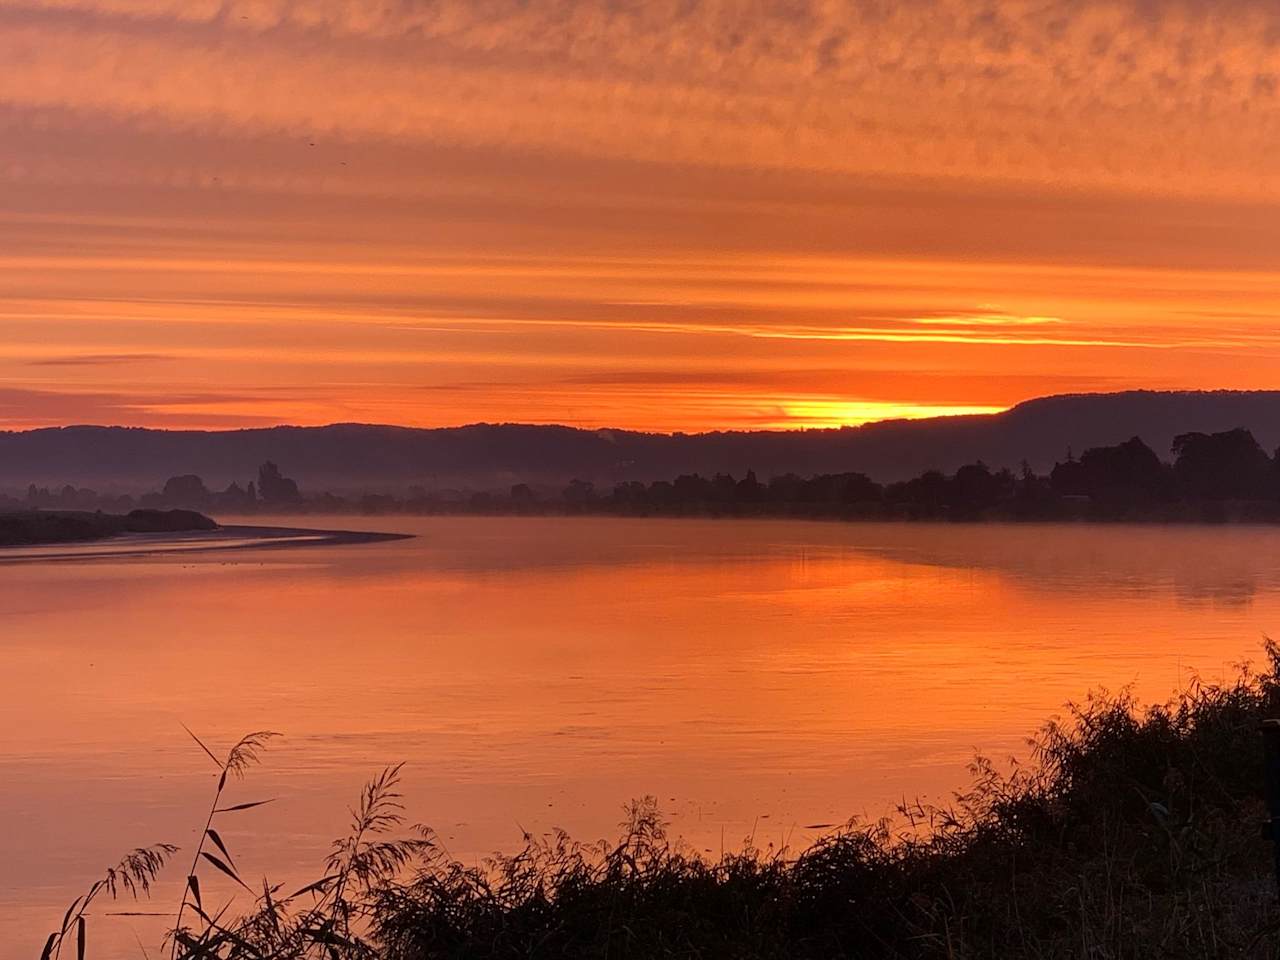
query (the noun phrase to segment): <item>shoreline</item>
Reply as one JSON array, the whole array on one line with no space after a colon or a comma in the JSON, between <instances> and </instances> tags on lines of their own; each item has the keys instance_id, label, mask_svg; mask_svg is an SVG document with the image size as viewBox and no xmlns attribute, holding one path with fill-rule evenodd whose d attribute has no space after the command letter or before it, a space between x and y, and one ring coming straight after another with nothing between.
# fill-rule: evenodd
<instances>
[{"instance_id":1,"label":"shoreline","mask_svg":"<svg viewBox=\"0 0 1280 960\"><path fill-rule=\"evenodd\" d=\"M1117 513L1040 515L896 515L884 513L784 512L639 512L595 510L559 511L486 511L462 509L454 511L418 512L358 512L320 511L291 514L272 514L273 519L288 517L392 520L401 518L411 520L427 519L548 520L608 519L634 521L735 521L808 522L838 525L933 525L963 527L984 526L1022 527L1039 525L1069 527L1093 526L1102 527L1127 526L1167 527L1228 527L1235 526L1280 527L1280 513L1257 514L1246 511L1229 511L1225 514L1212 515L1171 512L1162 515ZM253 515L237 514L245 519Z\"/></svg>"},{"instance_id":2,"label":"shoreline","mask_svg":"<svg viewBox=\"0 0 1280 960\"><path fill-rule=\"evenodd\" d=\"M0 545L0 565L20 563L126 559L171 555L202 554L229 551L279 550L294 547L355 545L413 539L413 534L231 524L218 526L215 530L186 531L170 533L123 533L87 541Z\"/></svg>"}]
</instances>

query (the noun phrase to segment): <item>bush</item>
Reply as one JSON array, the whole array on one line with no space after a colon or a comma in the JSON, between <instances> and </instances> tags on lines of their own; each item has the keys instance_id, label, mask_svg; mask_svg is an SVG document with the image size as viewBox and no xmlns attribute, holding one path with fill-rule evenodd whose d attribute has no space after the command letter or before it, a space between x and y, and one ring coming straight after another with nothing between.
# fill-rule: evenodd
<instances>
[{"instance_id":1,"label":"bush","mask_svg":"<svg viewBox=\"0 0 1280 960\"><path fill-rule=\"evenodd\" d=\"M290 895L265 888L249 915L209 918L199 904L198 871L211 867L236 875L213 827L196 855L175 941L178 958L272 958L637 958L1003 958L1122 960L1280 957L1280 922L1270 844L1259 835L1264 813L1258 722L1280 709L1280 650L1268 644L1269 669L1221 686L1196 684L1170 704L1142 709L1128 696L1091 698L1033 740L1032 762L1005 774L983 759L974 762L971 787L947 807L907 806L893 822L849 825L795 856L748 848L710 862L670 839L654 801L633 803L617 843L581 844L560 832L548 840L526 836L523 849L475 869L447 857L428 829L396 840L403 827L394 767L367 786L347 839L337 842L322 879ZM243 740L222 763L223 777L242 771L264 740L260 735ZM52 946L83 923L83 904L70 911ZM172 849L166 847L141 863L141 887Z\"/></svg>"}]
</instances>

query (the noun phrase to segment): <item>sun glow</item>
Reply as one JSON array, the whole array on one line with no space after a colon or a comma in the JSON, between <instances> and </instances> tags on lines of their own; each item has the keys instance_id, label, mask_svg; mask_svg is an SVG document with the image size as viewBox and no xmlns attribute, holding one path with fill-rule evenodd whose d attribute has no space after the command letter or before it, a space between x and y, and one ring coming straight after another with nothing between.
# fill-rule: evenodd
<instances>
[{"instance_id":1,"label":"sun glow","mask_svg":"<svg viewBox=\"0 0 1280 960\"><path fill-rule=\"evenodd\" d=\"M857 426L876 421L993 414L1002 412L1008 408L1004 406L949 404L904 404L870 401L824 400L807 400L803 402L784 404L785 418L770 426L796 428L826 428L848 426Z\"/></svg>"},{"instance_id":2,"label":"sun glow","mask_svg":"<svg viewBox=\"0 0 1280 960\"><path fill-rule=\"evenodd\" d=\"M23 65L0 76L0 425L22 427L85 421L180 428L367 420L423 426L511 420L661 431L807 427L996 411L1041 394L1137 389L1272 389L1280 362L1280 183L1272 77L1280 75L1280 7L1196 7L1088 0L1055 8L1052 24L1015 1L928 0L890 6L804 0L743 15L735 4L562 5L543 0L367 5L336 1L181 3L164 0L0 0L0 61Z\"/></svg>"}]
</instances>

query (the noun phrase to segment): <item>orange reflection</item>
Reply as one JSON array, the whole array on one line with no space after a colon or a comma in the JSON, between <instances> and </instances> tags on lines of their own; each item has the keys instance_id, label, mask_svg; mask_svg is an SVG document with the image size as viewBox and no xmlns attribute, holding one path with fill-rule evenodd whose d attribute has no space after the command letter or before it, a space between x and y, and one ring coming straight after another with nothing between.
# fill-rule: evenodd
<instances>
[{"instance_id":1,"label":"orange reflection","mask_svg":"<svg viewBox=\"0 0 1280 960\"><path fill-rule=\"evenodd\" d=\"M646 794L660 796L678 831L701 848L734 843L759 823L757 841L804 843L802 825L884 814L903 796L942 794L962 783L974 748L1001 759L1065 702L1099 686L1131 685L1142 699L1165 698L1199 669L1211 680L1227 675L1280 619L1280 574L1266 529L881 525L746 522L361 518L332 524L414 530L418 540L254 554L7 567L0 589L8 627L0 681L0 817L26 826L7 846L10 885L0 884L0 941L37 898L56 913L88 866L109 862L122 846L186 838L208 774L180 724L217 743L264 726L287 734L240 794L281 798L238 826L234 843L248 869L286 875L321 857L362 777L385 762L408 760L411 814L439 828L455 854L468 856L513 842L518 829L562 825L589 837L610 834L622 801Z\"/></svg>"}]
</instances>

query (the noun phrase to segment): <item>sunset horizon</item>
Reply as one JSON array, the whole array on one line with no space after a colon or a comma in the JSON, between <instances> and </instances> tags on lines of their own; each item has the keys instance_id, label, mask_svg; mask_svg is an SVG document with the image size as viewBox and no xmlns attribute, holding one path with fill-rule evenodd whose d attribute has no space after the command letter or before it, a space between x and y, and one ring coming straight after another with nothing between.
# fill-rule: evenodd
<instances>
[{"instance_id":1,"label":"sunset horizon","mask_svg":"<svg viewBox=\"0 0 1280 960\"><path fill-rule=\"evenodd\" d=\"M875 405L867 405L854 416L849 410L856 405L833 400L808 401L817 409L840 407L826 419L819 417L809 420L798 416L776 424L762 423L743 426L709 426L695 430L647 428L600 422L575 423L562 420L513 419L509 420L465 420L438 422L336 420L263 422L243 425L185 425L118 422L67 421L59 423L6 424L0 427L0 432L18 433L52 429L131 429L222 433L242 430L315 429L342 427L386 428L400 430L461 430L473 427L546 427L598 432L640 433L667 436L693 434L752 432L828 431L904 421L996 416L1039 401L1138 395L1194 396L1280 394L1280 390L1266 389L1207 388L1187 390L1147 387L1124 390L1104 391L1080 391L1029 396L1018 399L1005 406L965 407L957 404L919 407L884 405L885 409L874 409Z\"/></svg>"},{"instance_id":2,"label":"sunset horizon","mask_svg":"<svg viewBox=\"0 0 1280 960\"><path fill-rule=\"evenodd\" d=\"M354 2L185 4L161 0L3 0L0 20L0 84L0 427L85 422L213 428L272 423L526 421L667 431L800 427L1006 407L1036 395L1140 389L1268 388L1280 382L1280 164L1273 149L1280 57L1274 12L1255 5L962 3L761 6L745 19L734 5L405 4L375 9Z\"/></svg>"},{"instance_id":3,"label":"sunset horizon","mask_svg":"<svg viewBox=\"0 0 1280 960\"><path fill-rule=\"evenodd\" d=\"M1280 1L1266 0L0 0L0 823L0 959L344 960L1280 960L1280 645L1280 472Z\"/></svg>"}]
</instances>

